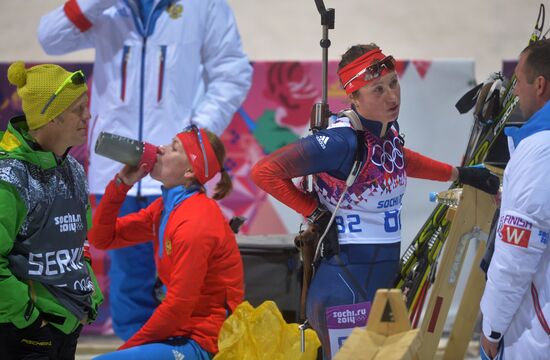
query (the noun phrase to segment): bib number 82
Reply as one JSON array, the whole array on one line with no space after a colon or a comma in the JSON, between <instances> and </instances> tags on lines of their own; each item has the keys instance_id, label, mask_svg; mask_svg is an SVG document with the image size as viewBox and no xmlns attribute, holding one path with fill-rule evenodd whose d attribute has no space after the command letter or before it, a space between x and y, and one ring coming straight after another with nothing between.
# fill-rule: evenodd
<instances>
[{"instance_id":1,"label":"bib number 82","mask_svg":"<svg viewBox=\"0 0 550 360\"><path fill-rule=\"evenodd\" d=\"M338 233L345 233L346 229L346 224L350 233L355 233L362 232L362 229L359 227L360 223L360 219L359 215L355 214L350 214L352 215L346 215L345 219L341 216L336 216L335 218L335 222L337 226L338 230Z\"/></svg>"}]
</instances>

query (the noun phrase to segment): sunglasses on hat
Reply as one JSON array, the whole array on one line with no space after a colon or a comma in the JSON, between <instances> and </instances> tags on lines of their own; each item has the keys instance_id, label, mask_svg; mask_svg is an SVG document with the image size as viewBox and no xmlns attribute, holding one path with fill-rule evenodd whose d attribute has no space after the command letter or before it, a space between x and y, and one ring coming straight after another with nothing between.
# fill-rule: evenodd
<instances>
[{"instance_id":1,"label":"sunglasses on hat","mask_svg":"<svg viewBox=\"0 0 550 360\"><path fill-rule=\"evenodd\" d=\"M79 71L74 72L67 77L63 82L55 91L46 103L41 111L41 115L45 113L45 112L58 95L70 84L77 85L75 86L81 85L86 83L86 78L84 74L81 70L77 70Z\"/></svg>"},{"instance_id":2,"label":"sunglasses on hat","mask_svg":"<svg viewBox=\"0 0 550 360\"><path fill-rule=\"evenodd\" d=\"M380 60L375 61L374 63L361 70L343 85L344 89L354 80L363 76L365 81L370 81L377 78L381 76L381 74L384 70L391 71L395 70L395 62L394 57L390 55Z\"/></svg>"},{"instance_id":3,"label":"sunglasses on hat","mask_svg":"<svg viewBox=\"0 0 550 360\"><path fill-rule=\"evenodd\" d=\"M197 126L193 124L184 128L182 132L196 132L198 138L201 151L203 156L205 169L205 178L208 178L209 171L207 158L206 151L203 140L201 132Z\"/></svg>"}]
</instances>

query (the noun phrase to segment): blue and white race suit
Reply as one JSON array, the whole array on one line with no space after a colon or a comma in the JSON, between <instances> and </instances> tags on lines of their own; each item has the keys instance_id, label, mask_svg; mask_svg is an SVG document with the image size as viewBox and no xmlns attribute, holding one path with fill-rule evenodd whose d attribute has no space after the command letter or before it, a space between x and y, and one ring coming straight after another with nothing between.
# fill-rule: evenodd
<instances>
[{"instance_id":1,"label":"blue and white race suit","mask_svg":"<svg viewBox=\"0 0 550 360\"><path fill-rule=\"evenodd\" d=\"M494 254L489 267L487 284L481 302L481 310L483 314L483 333L488 337L492 332L503 333L504 359L548 359L550 354L550 251L548 244L550 229L550 188L548 181L550 173L550 101L537 112L519 129L506 129L511 156L504 173L501 210L497 231Z\"/></svg>"}]
</instances>

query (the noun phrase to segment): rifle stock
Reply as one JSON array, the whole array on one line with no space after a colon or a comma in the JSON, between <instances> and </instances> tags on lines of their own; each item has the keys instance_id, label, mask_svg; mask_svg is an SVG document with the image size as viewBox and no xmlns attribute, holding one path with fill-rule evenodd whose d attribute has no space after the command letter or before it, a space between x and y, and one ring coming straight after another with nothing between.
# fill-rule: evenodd
<instances>
[{"instance_id":1,"label":"rifle stock","mask_svg":"<svg viewBox=\"0 0 550 360\"><path fill-rule=\"evenodd\" d=\"M308 290L314 273L315 251L319 242L321 235L315 224L310 224L308 228L300 232L295 239L295 244L300 250L302 261L302 266L303 270L300 300L300 320L304 320L307 318L306 313L306 305Z\"/></svg>"}]
</instances>

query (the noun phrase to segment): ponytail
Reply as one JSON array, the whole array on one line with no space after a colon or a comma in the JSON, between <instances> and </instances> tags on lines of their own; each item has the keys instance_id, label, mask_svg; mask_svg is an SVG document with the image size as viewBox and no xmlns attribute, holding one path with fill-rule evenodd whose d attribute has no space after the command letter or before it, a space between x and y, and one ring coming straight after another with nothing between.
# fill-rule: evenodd
<instances>
[{"instance_id":1,"label":"ponytail","mask_svg":"<svg viewBox=\"0 0 550 360\"><path fill-rule=\"evenodd\" d=\"M220 173L221 177L220 181L216 184L212 198L216 200L220 200L226 197L231 191L233 187L231 178L223 166L225 159L225 149L223 144L219 138L213 133L207 130L206 129L206 133L213 149L221 169Z\"/></svg>"},{"instance_id":2,"label":"ponytail","mask_svg":"<svg viewBox=\"0 0 550 360\"><path fill-rule=\"evenodd\" d=\"M216 184L215 191L213 195L213 199L218 200L222 199L228 195L231 192L232 188L232 181L229 175L226 170L222 168L220 181Z\"/></svg>"}]
</instances>

